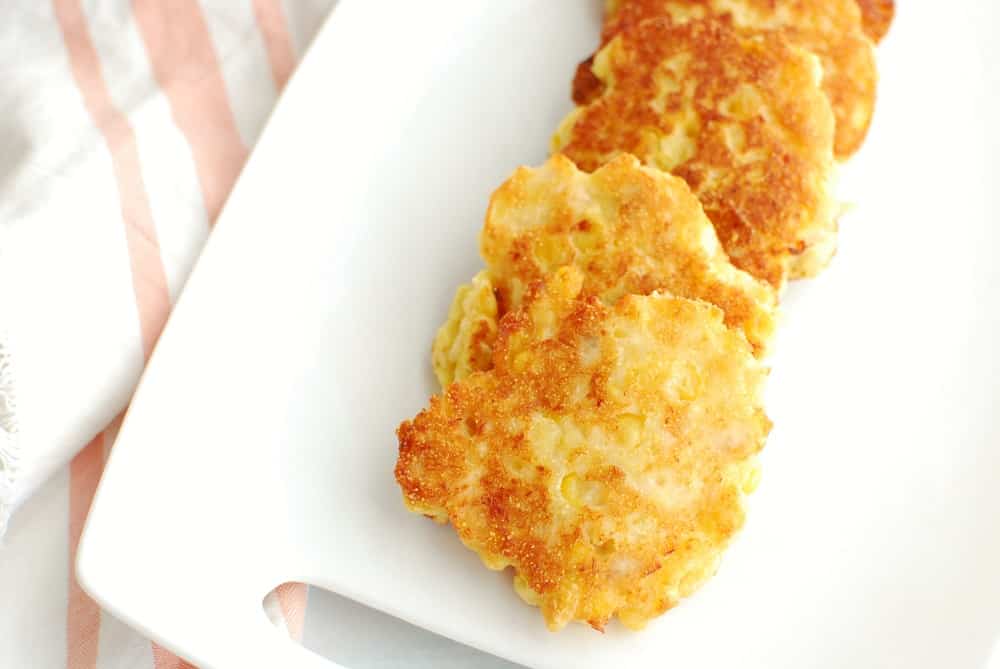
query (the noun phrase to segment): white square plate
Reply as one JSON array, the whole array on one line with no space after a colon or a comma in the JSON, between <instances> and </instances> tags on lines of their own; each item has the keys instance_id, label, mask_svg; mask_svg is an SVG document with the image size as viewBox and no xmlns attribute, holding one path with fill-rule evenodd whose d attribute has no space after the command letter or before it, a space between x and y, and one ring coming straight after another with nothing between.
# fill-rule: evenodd
<instances>
[{"instance_id":1,"label":"white square plate","mask_svg":"<svg viewBox=\"0 0 1000 669\"><path fill-rule=\"evenodd\" d=\"M604 636L580 625L553 636L512 591L509 574L490 573L447 529L404 512L393 476L396 424L420 410L434 388L427 351L455 288L478 268L476 237L490 192L518 165L544 160L550 134L568 107L569 82L576 64L597 43L598 0L421 1L345 0L332 16L294 80L246 170L161 340L129 413L94 504L78 562L81 583L104 607L169 648L205 667L331 666L283 638L265 621L260 600L273 586L292 579L317 584L446 636L532 667L974 667L983 664L1000 630L1000 418L998 414L1000 291L996 181L1000 113L995 3L901 3L898 19L881 50L880 108L866 148L843 171L843 194L857 205L842 225L841 252L823 277L789 291L770 382L770 412L775 424L747 525L711 584L637 635L613 625Z\"/></svg>"}]
</instances>

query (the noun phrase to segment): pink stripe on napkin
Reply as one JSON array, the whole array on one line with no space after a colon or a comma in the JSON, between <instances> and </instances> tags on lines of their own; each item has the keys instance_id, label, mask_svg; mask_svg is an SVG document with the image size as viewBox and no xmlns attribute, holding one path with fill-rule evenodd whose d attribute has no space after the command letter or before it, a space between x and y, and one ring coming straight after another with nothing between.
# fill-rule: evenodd
<instances>
[{"instance_id":1,"label":"pink stripe on napkin","mask_svg":"<svg viewBox=\"0 0 1000 669\"><path fill-rule=\"evenodd\" d=\"M213 224L248 155L247 149L239 135L235 118L229 102L221 69L202 10L195 0L136 0L133 4L134 14L156 77L168 100L176 123L191 147L209 220Z\"/></svg>"},{"instance_id":2,"label":"pink stripe on napkin","mask_svg":"<svg viewBox=\"0 0 1000 669\"><path fill-rule=\"evenodd\" d=\"M155 669L199 669L180 658L179 658L160 646L152 643L153 659Z\"/></svg>"},{"instance_id":3,"label":"pink stripe on napkin","mask_svg":"<svg viewBox=\"0 0 1000 669\"><path fill-rule=\"evenodd\" d=\"M69 517L69 569L69 600L67 610L67 627L66 636L68 669L94 669L97 663L100 617L98 606L81 590L75 576L75 564L76 550L87 514L103 468L104 458L104 433L96 437L73 459L70 466Z\"/></svg>"},{"instance_id":4,"label":"pink stripe on napkin","mask_svg":"<svg viewBox=\"0 0 1000 669\"><path fill-rule=\"evenodd\" d=\"M302 641L305 617L308 600L308 586L301 583L286 583L277 587L274 592L278 600L289 636L296 641Z\"/></svg>"},{"instance_id":5,"label":"pink stripe on napkin","mask_svg":"<svg viewBox=\"0 0 1000 669\"><path fill-rule=\"evenodd\" d=\"M73 76L88 111L108 146L118 187L119 201L125 226L125 234L142 339L143 357L148 358L171 309L167 281L148 199L142 177L135 135L126 117L114 106L102 72L97 52L91 39L79 0L54 0L55 13L64 37Z\"/></svg>"},{"instance_id":6,"label":"pink stripe on napkin","mask_svg":"<svg viewBox=\"0 0 1000 669\"><path fill-rule=\"evenodd\" d=\"M253 0L253 6L256 19L263 38L276 88L280 91L285 85L295 66L295 55L286 16L280 0Z\"/></svg>"},{"instance_id":7,"label":"pink stripe on napkin","mask_svg":"<svg viewBox=\"0 0 1000 669\"><path fill-rule=\"evenodd\" d=\"M135 135L125 116L115 106L110 96L79 0L54 0L53 9L63 35L73 76L87 110L103 137L110 153L118 190L141 334L144 359L148 359L165 322L170 306L166 277L147 194L143 182ZM71 669L91 669L96 668L101 614L96 604L83 593L75 577L75 555L84 521L103 468L105 439L103 432L73 459L70 470L70 591L67 612L67 666Z\"/></svg>"}]
</instances>

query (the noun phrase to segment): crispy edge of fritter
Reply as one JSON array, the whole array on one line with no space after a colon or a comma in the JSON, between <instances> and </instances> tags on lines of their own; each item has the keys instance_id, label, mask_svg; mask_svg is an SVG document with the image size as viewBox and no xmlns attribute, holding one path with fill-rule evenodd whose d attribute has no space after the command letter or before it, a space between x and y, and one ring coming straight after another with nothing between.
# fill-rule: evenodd
<instances>
[{"instance_id":1,"label":"crispy edge of fritter","mask_svg":"<svg viewBox=\"0 0 1000 669\"><path fill-rule=\"evenodd\" d=\"M856 0L861 12L864 31L875 44L879 43L889 31L895 15L895 0Z\"/></svg>"}]
</instances>

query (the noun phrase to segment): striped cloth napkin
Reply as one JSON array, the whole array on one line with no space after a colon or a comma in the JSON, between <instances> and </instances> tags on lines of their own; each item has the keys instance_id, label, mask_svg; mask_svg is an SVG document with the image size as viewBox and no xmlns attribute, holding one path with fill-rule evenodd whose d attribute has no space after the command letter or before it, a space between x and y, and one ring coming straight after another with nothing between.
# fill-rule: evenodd
<instances>
[{"instance_id":1,"label":"striped cloth napkin","mask_svg":"<svg viewBox=\"0 0 1000 669\"><path fill-rule=\"evenodd\" d=\"M0 551L0 667L171 668L187 665L101 612L78 587L72 574L75 547L120 416L192 265L284 83L335 0L9 0L0 4L0 104L0 416L0 536L12 511L48 479L44 499L11 520L13 530ZM304 585L285 585L270 595L265 608L293 637L301 634L306 596Z\"/></svg>"}]
</instances>

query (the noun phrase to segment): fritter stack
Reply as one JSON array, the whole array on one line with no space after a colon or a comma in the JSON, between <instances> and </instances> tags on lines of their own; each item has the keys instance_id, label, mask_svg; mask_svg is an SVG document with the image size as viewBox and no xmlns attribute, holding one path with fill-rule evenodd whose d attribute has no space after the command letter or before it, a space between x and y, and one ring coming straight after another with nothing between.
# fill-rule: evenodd
<instances>
[{"instance_id":1,"label":"fritter stack","mask_svg":"<svg viewBox=\"0 0 1000 669\"><path fill-rule=\"evenodd\" d=\"M833 188L836 169L861 146L874 111L876 76L873 42L883 37L893 16L891 0L608 0L600 49L578 67L571 91L577 107L562 121L552 141L553 157L539 168L520 168L491 197L479 244L486 268L459 290L433 345L433 367L444 389L419 416L400 425L396 476L408 509L453 525L460 539L492 569L513 568L515 589L526 602L539 606L551 630L579 619L600 630L614 617L634 629L670 608L712 575L728 542L743 523L745 496L758 485L757 455L771 426L763 410L764 359L776 325L778 299L789 280L817 275L835 253L837 225Z\"/></svg>"}]
</instances>

